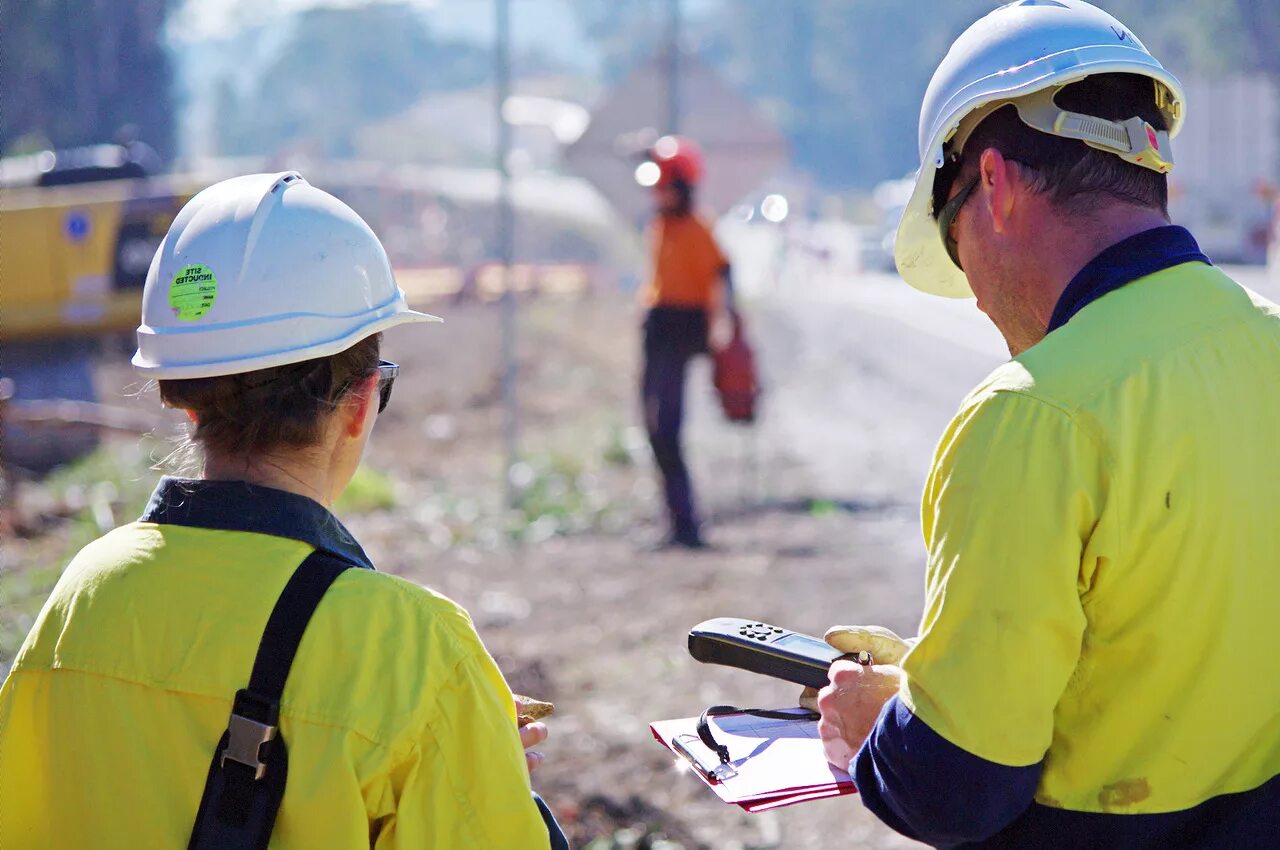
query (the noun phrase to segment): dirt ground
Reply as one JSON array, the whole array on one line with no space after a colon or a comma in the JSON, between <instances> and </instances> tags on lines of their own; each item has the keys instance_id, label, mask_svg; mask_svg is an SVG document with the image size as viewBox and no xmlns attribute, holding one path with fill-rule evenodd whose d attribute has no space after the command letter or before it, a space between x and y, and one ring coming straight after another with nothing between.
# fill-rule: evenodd
<instances>
[{"instance_id":1,"label":"dirt ground","mask_svg":"<svg viewBox=\"0 0 1280 850\"><path fill-rule=\"evenodd\" d=\"M554 805L580 845L631 821L691 848L911 847L880 824L851 797L750 816L721 803L693 777L677 775L671 757L651 739L647 726L653 720L694 714L712 703L768 706L791 705L796 695L790 685L693 662L684 643L689 626L712 616L744 616L819 632L834 622L879 622L911 632L920 606L918 560L915 503L889 501L883 491L865 501L810 490L796 453L763 423L755 437L719 420L704 366L692 376L689 448L714 547L709 553L647 553L643 545L658 535L660 511L646 450L634 431L637 340L630 306L620 298L540 304L526 311L521 349L522 446L534 458L570 458L607 513L592 528L514 547L423 546L422 531L397 512L355 518L351 525L381 568L412 577L465 605L515 689L557 703L546 760L534 784ZM479 310L452 313L438 336L402 334L388 340L388 352L403 366L403 380L368 458L375 467L391 469L410 491L440 482L494 488L501 467L499 395L491 357L451 358L456 338L478 353L498 350L496 314ZM760 319L780 357L785 329ZM602 459L617 441L629 453L628 465ZM483 503L490 493L460 493ZM449 430L438 416L457 418Z\"/></svg>"},{"instance_id":2,"label":"dirt ground","mask_svg":"<svg viewBox=\"0 0 1280 850\"><path fill-rule=\"evenodd\" d=\"M911 436L909 451L893 444L912 428L937 435L946 409L898 426L875 399L875 382L902 392L879 357L901 360L888 344L868 347L869 330L846 336L847 323L821 304L797 313L761 301L751 313L769 393L761 424L751 432L721 422L703 364L691 382L688 445L713 547L707 552L647 552L644 545L659 536L659 508L647 448L636 426L637 341L634 311L621 295L576 300L523 304L519 334L522 465L510 476L522 508L504 509L499 314L495 307L440 305L446 325L392 331L384 352L403 366L391 406L380 420L366 461L390 492L342 516L382 570L401 574L450 596L466 607L515 690L557 703L545 760L533 783L556 809L578 848L883 848L916 846L881 826L853 797L815 802L754 816L722 804L693 777L680 774L647 729L652 720L693 715L712 702L771 707L793 704L797 689L777 681L693 662L684 646L688 627L711 616L743 616L817 633L838 622L879 623L912 634L921 602L920 549L915 501L930 446ZM72 522L50 518L40 535L13 543L0 563L11 583L60 556ZM103 397L112 404L158 408L154 394L130 395L140 389L122 359L114 358L99 371ZM113 452L139 454L137 439L116 437L109 444ZM28 504L52 505L39 486L27 486ZM833 383L857 401L828 399Z\"/></svg>"}]
</instances>

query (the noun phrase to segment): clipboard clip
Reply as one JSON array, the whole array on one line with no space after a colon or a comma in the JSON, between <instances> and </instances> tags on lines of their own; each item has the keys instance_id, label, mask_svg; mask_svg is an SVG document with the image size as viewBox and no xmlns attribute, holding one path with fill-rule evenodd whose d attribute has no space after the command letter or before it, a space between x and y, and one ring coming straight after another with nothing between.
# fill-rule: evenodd
<instances>
[{"instance_id":1,"label":"clipboard clip","mask_svg":"<svg viewBox=\"0 0 1280 850\"><path fill-rule=\"evenodd\" d=\"M696 770L709 781L724 782L739 775L736 769L731 763L720 763L715 760L707 758L699 754L690 744L702 744L697 735L687 734L678 735L671 739L671 748L684 758Z\"/></svg>"}]
</instances>

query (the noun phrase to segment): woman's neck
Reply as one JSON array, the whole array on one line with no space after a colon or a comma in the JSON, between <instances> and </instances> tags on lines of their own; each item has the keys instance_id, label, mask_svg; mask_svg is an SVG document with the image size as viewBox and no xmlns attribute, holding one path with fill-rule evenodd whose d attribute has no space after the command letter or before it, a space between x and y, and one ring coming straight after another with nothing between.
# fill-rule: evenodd
<instances>
[{"instance_id":1,"label":"woman's neck","mask_svg":"<svg viewBox=\"0 0 1280 850\"><path fill-rule=\"evenodd\" d=\"M329 508L332 501L329 468L312 457L261 456L252 458L240 457L206 457L201 477L206 480L221 480L238 481L272 488L304 496Z\"/></svg>"}]
</instances>

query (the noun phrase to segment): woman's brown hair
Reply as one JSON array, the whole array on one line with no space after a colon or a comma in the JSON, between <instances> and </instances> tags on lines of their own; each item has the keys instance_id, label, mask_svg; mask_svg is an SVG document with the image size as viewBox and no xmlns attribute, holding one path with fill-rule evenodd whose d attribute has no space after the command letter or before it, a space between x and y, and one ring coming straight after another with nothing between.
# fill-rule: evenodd
<instances>
[{"instance_id":1,"label":"woman's brown hair","mask_svg":"<svg viewBox=\"0 0 1280 850\"><path fill-rule=\"evenodd\" d=\"M278 449L305 448L317 445L321 439L325 417L355 383L375 372L379 362L381 334L375 334L332 356L238 374L206 378L159 381L160 397L166 405L191 411L196 419L188 444L202 450L205 455L240 457L267 453Z\"/></svg>"}]
</instances>

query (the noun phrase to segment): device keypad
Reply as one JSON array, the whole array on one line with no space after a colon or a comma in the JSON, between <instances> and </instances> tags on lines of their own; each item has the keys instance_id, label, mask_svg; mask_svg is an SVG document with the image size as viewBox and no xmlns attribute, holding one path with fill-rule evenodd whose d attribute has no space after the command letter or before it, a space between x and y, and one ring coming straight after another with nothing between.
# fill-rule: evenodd
<instances>
[{"instance_id":1,"label":"device keypad","mask_svg":"<svg viewBox=\"0 0 1280 850\"><path fill-rule=\"evenodd\" d=\"M739 634L744 637L764 642L775 638L783 633L783 629L764 623L750 623L739 628Z\"/></svg>"}]
</instances>

